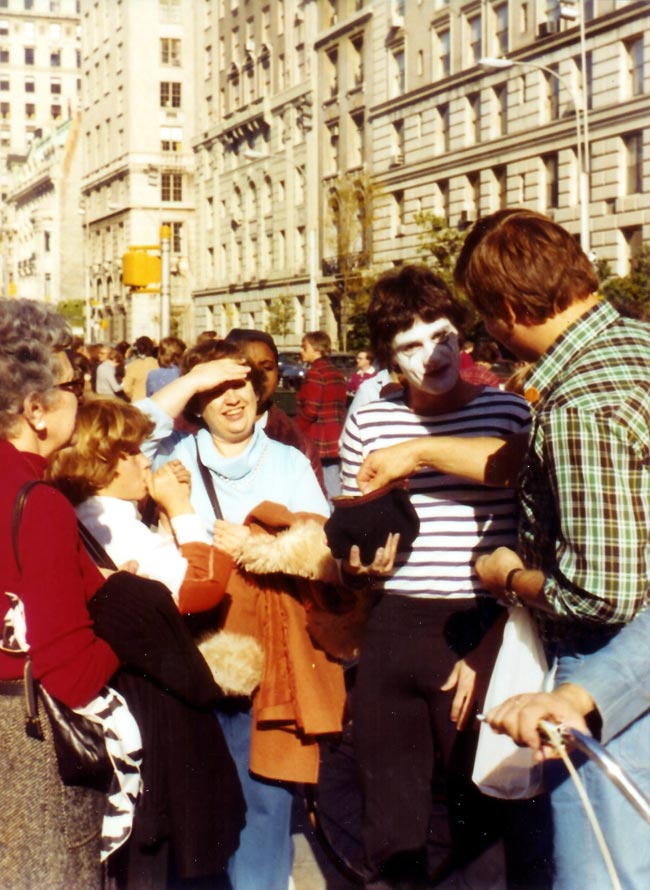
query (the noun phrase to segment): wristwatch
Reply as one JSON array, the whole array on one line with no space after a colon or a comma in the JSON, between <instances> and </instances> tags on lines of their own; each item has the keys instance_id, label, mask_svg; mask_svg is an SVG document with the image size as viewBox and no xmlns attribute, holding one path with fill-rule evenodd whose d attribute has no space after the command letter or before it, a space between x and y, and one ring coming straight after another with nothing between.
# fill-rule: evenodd
<instances>
[{"instance_id":1,"label":"wristwatch","mask_svg":"<svg viewBox=\"0 0 650 890\"><path fill-rule=\"evenodd\" d=\"M506 577L504 588L504 598L509 606L522 607L524 604L513 588L513 582L515 575L524 570L520 567L515 567L509 571Z\"/></svg>"}]
</instances>

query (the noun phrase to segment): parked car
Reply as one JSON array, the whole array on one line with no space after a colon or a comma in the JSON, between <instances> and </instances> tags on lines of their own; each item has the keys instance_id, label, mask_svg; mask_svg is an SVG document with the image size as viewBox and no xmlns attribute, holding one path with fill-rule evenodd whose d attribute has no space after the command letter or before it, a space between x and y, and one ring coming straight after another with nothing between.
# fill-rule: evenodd
<instances>
[{"instance_id":1,"label":"parked car","mask_svg":"<svg viewBox=\"0 0 650 890\"><path fill-rule=\"evenodd\" d=\"M342 352L335 352L330 355L330 360L344 375L348 382L351 376L357 368L356 359L356 353Z\"/></svg>"},{"instance_id":2,"label":"parked car","mask_svg":"<svg viewBox=\"0 0 650 890\"><path fill-rule=\"evenodd\" d=\"M298 390L303 381L308 365L301 360L301 355L299 351L283 351L278 354L279 384L282 388Z\"/></svg>"}]
</instances>

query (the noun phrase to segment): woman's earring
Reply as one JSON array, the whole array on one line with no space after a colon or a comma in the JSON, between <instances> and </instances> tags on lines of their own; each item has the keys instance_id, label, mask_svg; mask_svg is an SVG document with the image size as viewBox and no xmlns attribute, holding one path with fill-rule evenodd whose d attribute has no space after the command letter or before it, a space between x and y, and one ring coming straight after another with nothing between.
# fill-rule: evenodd
<instances>
[{"instance_id":1,"label":"woman's earring","mask_svg":"<svg viewBox=\"0 0 650 890\"><path fill-rule=\"evenodd\" d=\"M35 428L37 431L41 431L45 429L45 423L43 420L39 420L34 424Z\"/></svg>"}]
</instances>

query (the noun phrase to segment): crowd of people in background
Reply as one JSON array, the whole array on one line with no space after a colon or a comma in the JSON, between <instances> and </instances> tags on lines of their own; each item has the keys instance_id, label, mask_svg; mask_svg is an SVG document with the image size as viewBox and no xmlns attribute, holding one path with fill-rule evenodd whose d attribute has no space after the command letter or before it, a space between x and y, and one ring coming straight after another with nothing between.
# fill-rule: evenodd
<instances>
[{"instance_id":1,"label":"crowd of people in background","mask_svg":"<svg viewBox=\"0 0 650 890\"><path fill-rule=\"evenodd\" d=\"M368 337L348 378L331 360L332 340L323 330L302 337L301 358L308 365L291 417L277 405L278 347L270 333L258 330L205 331L189 344L174 336L109 344L83 344L49 306L33 301L0 299L0 544L2 581L0 670L1 812L0 874L11 889L39 887L93 889L110 877L116 890L289 890L292 869L291 810L295 785L318 781L319 739L340 734L347 712L342 659L313 632L315 616L344 615L362 602L367 619L354 657L358 666L351 704L363 810L364 886L370 890L432 887L443 874L461 871L498 837L505 852L505 882L510 890L604 888L610 878L571 781L555 762L537 725L542 718L569 722L605 741L644 793L650 792L650 750L647 635L650 563L650 325L622 317L599 296L596 275L574 239L557 224L532 211L503 210L478 222L468 234L456 268L456 283L483 318L483 336L467 330L467 308L427 266L406 264L378 277L368 307ZM554 688L506 701L486 715L491 726L546 756L546 791L527 801L493 801L470 781L481 707L510 607L533 613L554 671ZM122 736L136 785L120 815L120 839L106 820L106 791L61 785L52 733L26 737L21 713L26 677L79 713L93 713L107 732ZM579 763L624 890L646 890L650 882L650 828L591 763ZM362 558L363 518L344 556L335 562L326 544L345 500L375 512L376 497L405 482L418 530L408 546L390 531ZM446 810L443 859L431 839L434 781L442 775ZM502 348L511 358L511 377L502 373ZM125 768L113 760L114 782L124 782Z\"/></svg>"}]
</instances>

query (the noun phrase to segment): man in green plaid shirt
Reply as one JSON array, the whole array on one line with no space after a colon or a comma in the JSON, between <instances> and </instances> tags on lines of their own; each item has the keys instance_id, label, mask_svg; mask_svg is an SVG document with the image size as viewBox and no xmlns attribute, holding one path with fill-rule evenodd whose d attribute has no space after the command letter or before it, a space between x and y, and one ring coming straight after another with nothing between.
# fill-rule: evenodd
<instances>
[{"instance_id":1,"label":"man in green plaid shirt","mask_svg":"<svg viewBox=\"0 0 650 890\"><path fill-rule=\"evenodd\" d=\"M488 332L519 357L533 363L525 391L534 411L533 425L519 481L521 515L518 553L502 548L476 561L477 571L486 587L511 604L521 603L537 609L544 638L557 666L556 685L569 682L576 665L594 657L650 600L650 325L621 316L611 305L597 296L598 281L587 258L568 231L539 214L526 210L503 210L479 221L467 237L456 268L456 280L482 314ZM560 763L548 764L554 824L554 889L610 886L608 875L572 783ZM650 888L650 828L590 761L580 769L611 852L622 886L629 890ZM646 794L650 793L650 712L644 714L609 743L608 750L628 769Z\"/></svg>"}]
</instances>

